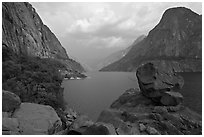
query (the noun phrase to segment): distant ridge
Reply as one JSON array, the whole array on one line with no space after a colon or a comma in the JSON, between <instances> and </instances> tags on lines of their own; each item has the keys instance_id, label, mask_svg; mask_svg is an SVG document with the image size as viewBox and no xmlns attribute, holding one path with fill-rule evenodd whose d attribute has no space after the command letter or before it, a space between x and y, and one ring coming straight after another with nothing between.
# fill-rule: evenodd
<instances>
[{"instance_id":1,"label":"distant ridge","mask_svg":"<svg viewBox=\"0 0 204 137\"><path fill-rule=\"evenodd\" d=\"M98 63L97 68L98 70L106 66L119 60L125 56L131 49L133 46L134 45L135 45L141 41L145 38L145 35L140 35L131 45L124 49L113 53L107 57L101 60L99 64Z\"/></svg>"},{"instance_id":2,"label":"distant ridge","mask_svg":"<svg viewBox=\"0 0 204 137\"><path fill-rule=\"evenodd\" d=\"M159 64L161 63L167 66L173 68L177 72L189 72L202 71L202 16L185 7L178 7L172 8L166 10L163 15L160 21L149 33L147 37L140 42L134 45L128 53L121 59L101 69L101 71L135 71L138 66L143 63L151 61Z\"/></svg>"}]
</instances>

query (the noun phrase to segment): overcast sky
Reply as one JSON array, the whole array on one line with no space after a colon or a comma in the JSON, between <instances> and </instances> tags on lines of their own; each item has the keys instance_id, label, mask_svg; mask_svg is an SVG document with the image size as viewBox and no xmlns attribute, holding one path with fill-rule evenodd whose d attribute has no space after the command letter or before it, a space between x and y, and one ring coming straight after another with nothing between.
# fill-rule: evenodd
<instances>
[{"instance_id":1,"label":"overcast sky","mask_svg":"<svg viewBox=\"0 0 204 137\"><path fill-rule=\"evenodd\" d=\"M128 46L139 36L143 34L147 35L150 30L158 23L161 17L165 10L171 7L179 7L177 6L187 7L199 14L203 13L202 12L202 3L158 3L153 3L31 3L38 13L43 21L55 34L67 51L69 56L74 57L81 61L90 65L92 61L105 57L111 53L119 50L124 48Z\"/></svg>"}]
</instances>

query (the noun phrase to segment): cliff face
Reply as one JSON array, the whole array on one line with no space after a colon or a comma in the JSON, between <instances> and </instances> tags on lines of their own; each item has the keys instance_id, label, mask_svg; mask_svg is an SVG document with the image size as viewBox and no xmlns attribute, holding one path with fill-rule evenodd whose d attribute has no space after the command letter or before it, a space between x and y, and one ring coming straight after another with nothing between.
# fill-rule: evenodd
<instances>
[{"instance_id":1,"label":"cliff face","mask_svg":"<svg viewBox=\"0 0 204 137\"><path fill-rule=\"evenodd\" d=\"M4 48L8 48L12 49L15 53L20 54L32 56L37 56L41 58L51 58L64 62L69 69L80 71L84 71L83 67L78 63L73 60L69 59L65 49L62 46L56 37L50 30L46 25L44 25L38 14L36 12L32 5L28 3L21 3L23 2L15 3L9 2L7 3L2 3L2 44Z\"/></svg>"},{"instance_id":2,"label":"cliff face","mask_svg":"<svg viewBox=\"0 0 204 137\"><path fill-rule=\"evenodd\" d=\"M166 10L162 17L158 25L150 31L147 37L139 43L134 45L127 55L120 60L102 69L102 71L133 71L141 64L150 61L165 64L177 71L181 72L186 71L202 71L202 17L189 9L182 7L177 8L173 8Z\"/></svg>"}]
</instances>

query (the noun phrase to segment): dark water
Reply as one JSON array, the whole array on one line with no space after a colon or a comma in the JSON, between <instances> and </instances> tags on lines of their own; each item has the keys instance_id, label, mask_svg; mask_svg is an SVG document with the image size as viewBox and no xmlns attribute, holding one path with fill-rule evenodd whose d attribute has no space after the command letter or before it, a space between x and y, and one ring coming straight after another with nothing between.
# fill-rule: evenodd
<instances>
[{"instance_id":1,"label":"dark water","mask_svg":"<svg viewBox=\"0 0 204 137\"><path fill-rule=\"evenodd\" d=\"M181 75L184 79L184 85L181 91L181 92L184 97L184 105L188 106L188 107L197 112L200 114L202 114L202 73L198 72L193 72L195 73L179 73L179 75Z\"/></svg>"},{"instance_id":2,"label":"dark water","mask_svg":"<svg viewBox=\"0 0 204 137\"><path fill-rule=\"evenodd\" d=\"M138 86L137 80L135 76L135 73L131 72L91 72L86 74L90 77L83 80L68 80L63 82L64 91L64 95L65 99L68 104L68 106L83 114L88 115L92 120L96 120L101 111L107 108L126 90L130 88L134 88ZM200 113L202 108L202 77L201 73L179 73L184 77L185 83L181 93L185 96L185 101L184 103L192 109Z\"/></svg>"}]
</instances>

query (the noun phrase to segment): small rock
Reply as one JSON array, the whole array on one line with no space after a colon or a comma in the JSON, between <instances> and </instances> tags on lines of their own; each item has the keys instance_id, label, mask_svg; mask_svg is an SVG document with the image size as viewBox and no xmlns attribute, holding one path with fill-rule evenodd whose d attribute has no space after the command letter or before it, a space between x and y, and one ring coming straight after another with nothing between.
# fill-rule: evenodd
<instances>
[{"instance_id":1,"label":"small rock","mask_svg":"<svg viewBox=\"0 0 204 137\"><path fill-rule=\"evenodd\" d=\"M68 118L72 118L75 119L77 116L77 112L76 112L72 109L70 108L64 111L68 114L66 115Z\"/></svg>"},{"instance_id":2,"label":"small rock","mask_svg":"<svg viewBox=\"0 0 204 137\"><path fill-rule=\"evenodd\" d=\"M164 106L155 106L153 110L154 113L162 113L160 114L164 113L167 113L168 111L166 107Z\"/></svg>"},{"instance_id":3,"label":"small rock","mask_svg":"<svg viewBox=\"0 0 204 137\"><path fill-rule=\"evenodd\" d=\"M20 135L20 133L19 132L11 131L2 131L2 135Z\"/></svg>"},{"instance_id":4,"label":"small rock","mask_svg":"<svg viewBox=\"0 0 204 137\"><path fill-rule=\"evenodd\" d=\"M74 130L78 129L82 127L88 127L94 124L90 119L89 121L89 118L87 116L83 115L79 116L77 118L72 124L70 128L70 129Z\"/></svg>"},{"instance_id":5,"label":"small rock","mask_svg":"<svg viewBox=\"0 0 204 137\"><path fill-rule=\"evenodd\" d=\"M163 105L168 106L176 106L180 104L183 100L183 96L178 92L165 92L162 96L160 101Z\"/></svg>"},{"instance_id":6,"label":"small rock","mask_svg":"<svg viewBox=\"0 0 204 137\"><path fill-rule=\"evenodd\" d=\"M67 135L81 135L83 134L79 131L71 130L67 132Z\"/></svg>"},{"instance_id":7,"label":"small rock","mask_svg":"<svg viewBox=\"0 0 204 137\"><path fill-rule=\"evenodd\" d=\"M139 129L141 133L142 132L146 130L146 126L144 124L140 123L139 125Z\"/></svg>"},{"instance_id":8,"label":"small rock","mask_svg":"<svg viewBox=\"0 0 204 137\"><path fill-rule=\"evenodd\" d=\"M2 118L11 118L12 113L10 112L2 112Z\"/></svg>"},{"instance_id":9,"label":"small rock","mask_svg":"<svg viewBox=\"0 0 204 137\"><path fill-rule=\"evenodd\" d=\"M116 135L115 129L111 124L101 123L95 123L95 124L89 127L85 130L86 131L81 134L85 135Z\"/></svg>"},{"instance_id":10,"label":"small rock","mask_svg":"<svg viewBox=\"0 0 204 137\"><path fill-rule=\"evenodd\" d=\"M160 135L160 134L155 128L148 126L146 130L148 134L153 135Z\"/></svg>"},{"instance_id":11,"label":"small rock","mask_svg":"<svg viewBox=\"0 0 204 137\"><path fill-rule=\"evenodd\" d=\"M140 131L138 125L136 124L131 124L131 132L130 130L131 135L140 135Z\"/></svg>"},{"instance_id":12,"label":"small rock","mask_svg":"<svg viewBox=\"0 0 204 137\"><path fill-rule=\"evenodd\" d=\"M2 90L2 111L5 112L9 112L13 111L19 107L21 103L21 101L19 97L18 95L17 97L17 95L13 93L8 91Z\"/></svg>"},{"instance_id":13,"label":"small rock","mask_svg":"<svg viewBox=\"0 0 204 137\"><path fill-rule=\"evenodd\" d=\"M2 130L6 131L10 131L19 132L19 124L18 119L14 118L3 118L2 121Z\"/></svg>"},{"instance_id":14,"label":"small rock","mask_svg":"<svg viewBox=\"0 0 204 137\"><path fill-rule=\"evenodd\" d=\"M53 134L55 135L67 135L68 130L66 129L64 130L62 130L56 133Z\"/></svg>"}]
</instances>

